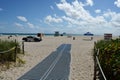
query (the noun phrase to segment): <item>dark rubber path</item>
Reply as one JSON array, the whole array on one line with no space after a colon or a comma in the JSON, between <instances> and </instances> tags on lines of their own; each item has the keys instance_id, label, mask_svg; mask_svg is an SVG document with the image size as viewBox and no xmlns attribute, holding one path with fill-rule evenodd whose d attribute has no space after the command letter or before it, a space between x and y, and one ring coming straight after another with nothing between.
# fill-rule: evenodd
<instances>
[{"instance_id":1,"label":"dark rubber path","mask_svg":"<svg viewBox=\"0 0 120 80\"><path fill-rule=\"evenodd\" d=\"M57 48L55 52L53 52L40 63L38 64L33 68L18 79L19 80L69 80L70 67L71 57L70 51L71 49L71 44L63 44L61 45Z\"/></svg>"}]
</instances>

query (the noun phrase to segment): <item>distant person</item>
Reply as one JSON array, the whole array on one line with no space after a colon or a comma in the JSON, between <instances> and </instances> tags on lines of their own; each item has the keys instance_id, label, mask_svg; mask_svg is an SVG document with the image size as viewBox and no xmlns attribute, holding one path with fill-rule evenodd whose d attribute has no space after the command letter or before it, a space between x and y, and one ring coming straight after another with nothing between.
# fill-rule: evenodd
<instances>
[{"instance_id":1,"label":"distant person","mask_svg":"<svg viewBox=\"0 0 120 80\"><path fill-rule=\"evenodd\" d=\"M93 40L93 37L91 37L91 40Z\"/></svg>"},{"instance_id":2,"label":"distant person","mask_svg":"<svg viewBox=\"0 0 120 80\"><path fill-rule=\"evenodd\" d=\"M75 40L75 37L73 37L73 40Z\"/></svg>"},{"instance_id":3,"label":"distant person","mask_svg":"<svg viewBox=\"0 0 120 80\"><path fill-rule=\"evenodd\" d=\"M38 33L37 36L40 37L40 38L42 42L43 34L42 33Z\"/></svg>"},{"instance_id":4,"label":"distant person","mask_svg":"<svg viewBox=\"0 0 120 80\"><path fill-rule=\"evenodd\" d=\"M7 37L9 38L7 39L9 39L13 36L11 35Z\"/></svg>"}]
</instances>

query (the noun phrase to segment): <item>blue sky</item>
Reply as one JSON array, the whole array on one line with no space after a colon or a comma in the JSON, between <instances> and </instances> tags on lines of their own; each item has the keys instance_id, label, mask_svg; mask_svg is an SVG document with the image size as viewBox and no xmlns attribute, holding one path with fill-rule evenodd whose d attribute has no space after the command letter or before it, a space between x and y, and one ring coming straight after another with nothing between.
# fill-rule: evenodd
<instances>
[{"instance_id":1,"label":"blue sky","mask_svg":"<svg viewBox=\"0 0 120 80\"><path fill-rule=\"evenodd\" d=\"M11 32L24 33L36 33L40 32L47 33L54 33L54 31L60 31L60 33L66 32L67 33L83 34L84 33L89 31L95 34L113 33L115 35L119 35L120 33L120 0L0 0L0 33L6 32L7 33Z\"/></svg>"}]
</instances>

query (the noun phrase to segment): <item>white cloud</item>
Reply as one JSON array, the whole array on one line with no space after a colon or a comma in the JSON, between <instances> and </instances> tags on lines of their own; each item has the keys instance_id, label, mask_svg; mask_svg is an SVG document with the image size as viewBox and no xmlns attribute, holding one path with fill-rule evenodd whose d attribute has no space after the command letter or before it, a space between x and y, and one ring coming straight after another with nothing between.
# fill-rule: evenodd
<instances>
[{"instance_id":1,"label":"white cloud","mask_svg":"<svg viewBox=\"0 0 120 80\"><path fill-rule=\"evenodd\" d=\"M0 11L3 11L2 7L1 9L0 7Z\"/></svg>"},{"instance_id":2,"label":"white cloud","mask_svg":"<svg viewBox=\"0 0 120 80\"><path fill-rule=\"evenodd\" d=\"M23 28L23 25L19 23L15 23L13 24L17 27Z\"/></svg>"},{"instance_id":3,"label":"white cloud","mask_svg":"<svg viewBox=\"0 0 120 80\"><path fill-rule=\"evenodd\" d=\"M81 19L86 20L84 19L92 18L89 12L83 8L83 4L80 2L77 1L79 0L74 0L76 1L72 2L72 4L69 3L65 1L58 4L56 4L59 9L65 12L66 15L73 18L77 19Z\"/></svg>"},{"instance_id":4,"label":"white cloud","mask_svg":"<svg viewBox=\"0 0 120 80\"><path fill-rule=\"evenodd\" d=\"M61 17L64 18L62 19L68 22L68 25L71 25L82 26L80 25L85 26L86 25L86 21L84 21L80 20L82 21L78 20L65 16Z\"/></svg>"},{"instance_id":5,"label":"white cloud","mask_svg":"<svg viewBox=\"0 0 120 80\"><path fill-rule=\"evenodd\" d=\"M87 0L86 6L87 5L93 6L93 1L91 0Z\"/></svg>"},{"instance_id":6,"label":"white cloud","mask_svg":"<svg viewBox=\"0 0 120 80\"><path fill-rule=\"evenodd\" d=\"M58 23L62 22L62 19L60 18L55 18L49 15L45 18L45 21L48 23L53 23L51 22Z\"/></svg>"},{"instance_id":7,"label":"white cloud","mask_svg":"<svg viewBox=\"0 0 120 80\"><path fill-rule=\"evenodd\" d=\"M76 25L76 29L83 29L83 31L88 30L89 31L90 29L90 31L94 30L93 27L98 26L96 27L101 26L103 26L103 24L106 25L106 21L103 16L99 16L95 17L91 16L92 15L88 12L90 11L88 11L83 7L86 6L86 5L81 2L78 2L78 0L76 0L71 3L71 4L66 1L64 1L58 4L56 4L58 8L59 9L65 12L66 16L63 16L62 19L67 22L68 22L68 25L71 25L72 28L74 25L74 29L73 27L74 30ZM102 10L98 10L96 11L100 13L101 11ZM87 3L91 2L88 0ZM94 3L91 3L91 7L93 4Z\"/></svg>"},{"instance_id":8,"label":"white cloud","mask_svg":"<svg viewBox=\"0 0 120 80\"><path fill-rule=\"evenodd\" d=\"M21 16L17 16L18 19L24 22L25 22L26 25L30 28L35 28L34 24L30 23L26 18L26 17ZM22 25L17 23L16 25L20 26Z\"/></svg>"},{"instance_id":9,"label":"white cloud","mask_svg":"<svg viewBox=\"0 0 120 80\"><path fill-rule=\"evenodd\" d=\"M93 4L93 0L86 0L86 3L82 4L84 3L77 1L79 0L72 0L74 1L70 3L65 0L61 0L61 2L60 3L56 3L56 7L57 6L59 10L63 11L66 14L63 16L56 16L56 14L52 16L48 15L45 19L46 22L51 23L53 22L56 23L62 22L63 24L62 28L60 27L57 27L58 31L60 29L62 31L63 26L66 26L66 28L64 28L64 32L65 30L69 32L69 31L73 32L73 30L76 32L80 33L79 29L82 33L88 31L95 32L93 33L98 33L102 34L101 33L110 32L112 32L110 33L115 32L115 27L120 27L120 13L118 13L114 12L109 9L108 10L104 12L99 9L97 9L96 8L95 13L100 13L100 15L95 16L95 17L90 14L89 11L84 8L86 6L92 6ZM54 25L50 25L52 26L56 26L56 24ZM57 25L59 26L59 24Z\"/></svg>"},{"instance_id":10,"label":"white cloud","mask_svg":"<svg viewBox=\"0 0 120 80\"><path fill-rule=\"evenodd\" d=\"M95 13L101 13L101 11L102 10L99 9L95 10Z\"/></svg>"},{"instance_id":11,"label":"white cloud","mask_svg":"<svg viewBox=\"0 0 120 80\"><path fill-rule=\"evenodd\" d=\"M117 13L112 11L109 9L107 11L103 13L103 15L106 20L107 21L111 21L116 15L117 17Z\"/></svg>"},{"instance_id":12,"label":"white cloud","mask_svg":"<svg viewBox=\"0 0 120 80\"><path fill-rule=\"evenodd\" d=\"M17 16L18 19L24 22L28 22L27 21L26 17L22 16Z\"/></svg>"},{"instance_id":13,"label":"white cloud","mask_svg":"<svg viewBox=\"0 0 120 80\"><path fill-rule=\"evenodd\" d=\"M27 24L30 28L34 28L35 27L32 23L28 22Z\"/></svg>"},{"instance_id":14,"label":"white cloud","mask_svg":"<svg viewBox=\"0 0 120 80\"><path fill-rule=\"evenodd\" d=\"M101 24L103 25L107 24L108 27L120 27L120 13L118 13L114 12L109 9L108 11L107 9L107 11L103 13L103 17L104 17L105 24Z\"/></svg>"},{"instance_id":15,"label":"white cloud","mask_svg":"<svg viewBox=\"0 0 120 80\"><path fill-rule=\"evenodd\" d=\"M74 21L74 23L77 22L73 19L69 17L63 16L62 18L66 21L73 24Z\"/></svg>"},{"instance_id":16,"label":"white cloud","mask_svg":"<svg viewBox=\"0 0 120 80\"><path fill-rule=\"evenodd\" d=\"M120 13L117 14L113 16L112 16L111 20L111 24L115 27L120 27Z\"/></svg>"},{"instance_id":17,"label":"white cloud","mask_svg":"<svg viewBox=\"0 0 120 80\"><path fill-rule=\"evenodd\" d=\"M112 21L114 22L111 22L111 26L112 25L115 27L120 27L120 23L116 22Z\"/></svg>"},{"instance_id":18,"label":"white cloud","mask_svg":"<svg viewBox=\"0 0 120 80\"><path fill-rule=\"evenodd\" d=\"M114 2L115 5L120 8L120 0L118 0Z\"/></svg>"}]
</instances>

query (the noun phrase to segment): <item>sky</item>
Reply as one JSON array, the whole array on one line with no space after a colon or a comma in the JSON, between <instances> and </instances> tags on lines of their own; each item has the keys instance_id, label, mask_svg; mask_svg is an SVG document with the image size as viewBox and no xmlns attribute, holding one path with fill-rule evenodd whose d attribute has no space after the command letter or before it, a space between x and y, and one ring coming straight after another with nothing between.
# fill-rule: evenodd
<instances>
[{"instance_id":1,"label":"sky","mask_svg":"<svg viewBox=\"0 0 120 80\"><path fill-rule=\"evenodd\" d=\"M86 32L91 32L95 34L98 34L111 33L114 35L120 35L120 0L0 0L0 33L41 33L39 32L46 33L54 33L55 31L59 31L61 33L67 32L65 33L83 34Z\"/></svg>"}]
</instances>

